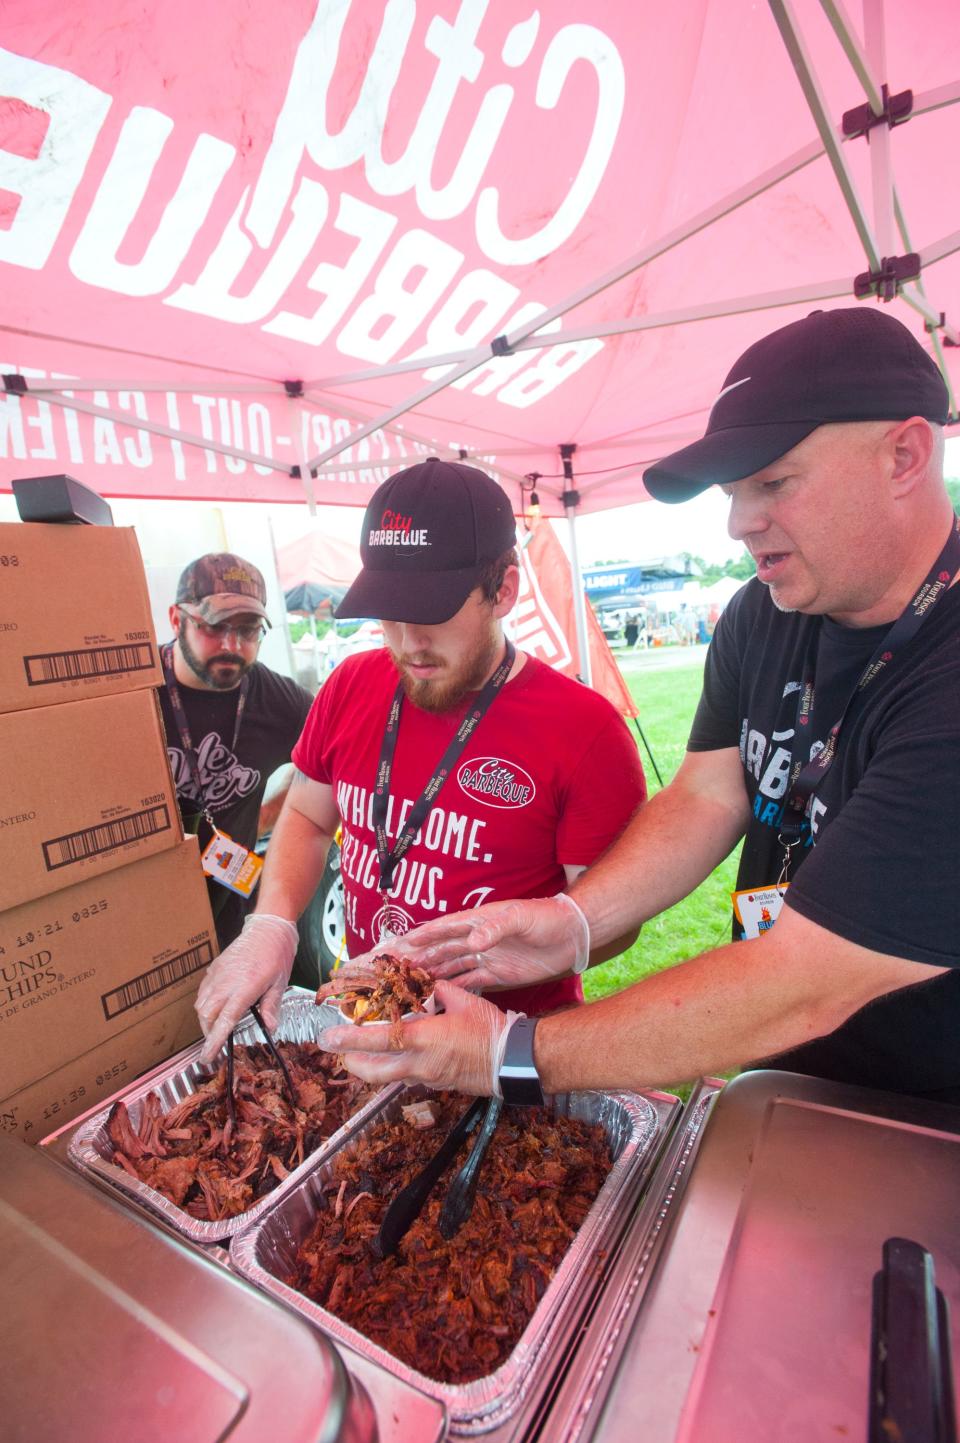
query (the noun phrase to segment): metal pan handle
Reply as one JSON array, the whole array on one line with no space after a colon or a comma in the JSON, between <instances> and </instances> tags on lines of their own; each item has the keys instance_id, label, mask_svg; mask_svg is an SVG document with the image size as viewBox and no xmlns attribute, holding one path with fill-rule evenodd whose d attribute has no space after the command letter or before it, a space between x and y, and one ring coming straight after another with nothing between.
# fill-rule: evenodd
<instances>
[{"instance_id":1,"label":"metal pan handle","mask_svg":"<svg viewBox=\"0 0 960 1443\"><path fill-rule=\"evenodd\" d=\"M949 1325L946 1301L935 1285L933 1256L917 1242L893 1236L883 1243L883 1269L874 1276L872 1319L868 1443L891 1443L891 1439L902 1439L904 1443L957 1443Z\"/></svg>"}]
</instances>

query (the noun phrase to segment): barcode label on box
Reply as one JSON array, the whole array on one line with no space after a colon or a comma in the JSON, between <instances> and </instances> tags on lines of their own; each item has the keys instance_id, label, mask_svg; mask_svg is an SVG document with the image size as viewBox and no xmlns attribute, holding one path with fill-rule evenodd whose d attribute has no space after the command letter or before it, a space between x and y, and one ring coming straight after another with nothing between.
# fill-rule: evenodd
<instances>
[{"instance_id":1,"label":"barcode label on box","mask_svg":"<svg viewBox=\"0 0 960 1443\"><path fill-rule=\"evenodd\" d=\"M35 686L67 681L84 680L151 669L154 665L153 648L149 642L23 656L28 685Z\"/></svg>"},{"instance_id":2,"label":"barcode label on box","mask_svg":"<svg viewBox=\"0 0 960 1443\"><path fill-rule=\"evenodd\" d=\"M107 823L103 823L46 841L42 845L47 870L51 871L158 833L170 828L170 815L166 804L148 808Z\"/></svg>"},{"instance_id":3,"label":"barcode label on box","mask_svg":"<svg viewBox=\"0 0 960 1443\"><path fill-rule=\"evenodd\" d=\"M109 1020L145 1001L150 999L206 966L213 959L213 949L210 941L205 941L105 994L101 998L105 1018Z\"/></svg>"}]
</instances>

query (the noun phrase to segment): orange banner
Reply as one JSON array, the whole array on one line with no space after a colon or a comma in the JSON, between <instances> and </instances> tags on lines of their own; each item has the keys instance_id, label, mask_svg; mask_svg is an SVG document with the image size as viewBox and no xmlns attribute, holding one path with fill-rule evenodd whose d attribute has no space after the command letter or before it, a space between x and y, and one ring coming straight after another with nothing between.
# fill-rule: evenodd
<instances>
[{"instance_id":1,"label":"orange banner","mask_svg":"<svg viewBox=\"0 0 960 1443\"><path fill-rule=\"evenodd\" d=\"M577 642L571 567L551 524L542 521L537 525L520 555L521 588L515 614L516 642L525 650L567 675L577 677ZM593 688L608 699L621 715L627 718L637 717L638 711L591 607L587 604L587 627Z\"/></svg>"}]
</instances>

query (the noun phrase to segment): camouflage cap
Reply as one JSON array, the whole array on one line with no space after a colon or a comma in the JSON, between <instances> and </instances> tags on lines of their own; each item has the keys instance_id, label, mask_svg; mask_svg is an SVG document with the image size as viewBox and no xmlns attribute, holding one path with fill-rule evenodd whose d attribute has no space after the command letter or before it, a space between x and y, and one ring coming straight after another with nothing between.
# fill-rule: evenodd
<instances>
[{"instance_id":1,"label":"camouflage cap","mask_svg":"<svg viewBox=\"0 0 960 1443\"><path fill-rule=\"evenodd\" d=\"M177 586L176 603L195 606L201 619L214 624L235 615L250 614L260 616L270 625L266 610L266 586L261 572L249 562L232 553L209 553L191 562L182 572Z\"/></svg>"}]
</instances>

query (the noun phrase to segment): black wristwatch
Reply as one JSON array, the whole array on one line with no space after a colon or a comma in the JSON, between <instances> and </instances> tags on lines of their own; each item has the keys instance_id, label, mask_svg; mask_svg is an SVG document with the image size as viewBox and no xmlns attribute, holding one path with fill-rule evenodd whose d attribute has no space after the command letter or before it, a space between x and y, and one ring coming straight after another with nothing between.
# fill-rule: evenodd
<instances>
[{"instance_id":1,"label":"black wristwatch","mask_svg":"<svg viewBox=\"0 0 960 1443\"><path fill-rule=\"evenodd\" d=\"M498 1079L504 1102L508 1104L527 1106L543 1105L545 1100L539 1076L534 1061L534 1035L539 1018L518 1017L510 1026Z\"/></svg>"}]
</instances>

